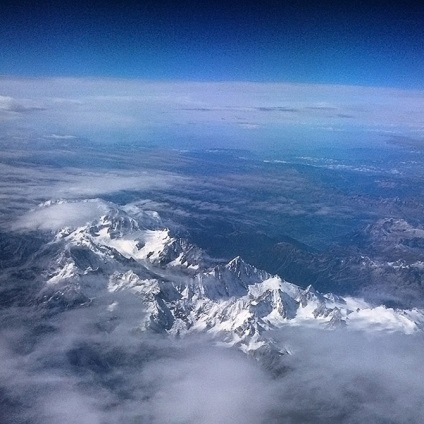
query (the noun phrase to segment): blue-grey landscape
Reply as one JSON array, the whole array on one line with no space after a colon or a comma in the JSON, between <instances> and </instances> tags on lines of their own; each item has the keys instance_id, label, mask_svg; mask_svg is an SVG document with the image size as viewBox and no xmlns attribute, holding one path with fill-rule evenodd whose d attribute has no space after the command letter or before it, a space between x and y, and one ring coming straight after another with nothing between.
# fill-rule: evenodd
<instances>
[{"instance_id":1,"label":"blue-grey landscape","mask_svg":"<svg viewBox=\"0 0 424 424\"><path fill-rule=\"evenodd\" d=\"M0 422L7 424L116 424L298 424L421 423L424 412L424 338L424 147L423 8L406 2L318 2L269 0L262 2L152 2L94 3L4 2L0 8Z\"/></svg>"}]
</instances>

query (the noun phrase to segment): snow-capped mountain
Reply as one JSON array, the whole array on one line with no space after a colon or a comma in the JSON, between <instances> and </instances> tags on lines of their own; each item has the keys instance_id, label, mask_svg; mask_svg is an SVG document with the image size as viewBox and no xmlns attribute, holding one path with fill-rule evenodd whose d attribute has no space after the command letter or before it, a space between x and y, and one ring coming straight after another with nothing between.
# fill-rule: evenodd
<instances>
[{"instance_id":1,"label":"snow-capped mountain","mask_svg":"<svg viewBox=\"0 0 424 424\"><path fill-rule=\"evenodd\" d=\"M157 212L141 210L134 205L122 207L102 201L97 216L84 222L55 229L49 242L38 251L33 260L41 270L39 278L42 284L37 300L47 308L85 306L102 301L110 317L119 316L120 295L124 293L132 298L141 310L133 325L140 330L161 332L176 336L198 332L211 334L218 341L251 353L272 348L275 352L285 353L285 348L272 340L272 330L285 326L309 326L331 328L346 327L350 329L396 331L410 333L421 330L424 325L424 312L418 309L402 310L372 305L360 299L319 293L311 285L304 289L254 267L237 257L226 263L211 259L200 249L185 239L176 236L171 229L165 227ZM43 209L55 207L55 202L39 206Z\"/></svg>"}]
</instances>

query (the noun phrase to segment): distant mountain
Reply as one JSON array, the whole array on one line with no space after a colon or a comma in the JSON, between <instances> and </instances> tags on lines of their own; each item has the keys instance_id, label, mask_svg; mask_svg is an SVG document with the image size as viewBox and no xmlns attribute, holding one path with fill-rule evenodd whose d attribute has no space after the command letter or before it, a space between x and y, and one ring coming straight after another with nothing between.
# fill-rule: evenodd
<instances>
[{"instance_id":1,"label":"distant mountain","mask_svg":"<svg viewBox=\"0 0 424 424\"><path fill-rule=\"evenodd\" d=\"M384 218L340 238L328 250L318 251L289 237L276 239L259 232L244 232L238 231L230 232L224 236L209 236L203 244L212 246L211 250L218 255L228 257L237 252L256 267L267 270L270 274L276 274L304 288L311 284L322 292L335 292L339 294L364 297L369 301L401 308L424 307L424 229L413 225L402 219Z\"/></svg>"}]
</instances>

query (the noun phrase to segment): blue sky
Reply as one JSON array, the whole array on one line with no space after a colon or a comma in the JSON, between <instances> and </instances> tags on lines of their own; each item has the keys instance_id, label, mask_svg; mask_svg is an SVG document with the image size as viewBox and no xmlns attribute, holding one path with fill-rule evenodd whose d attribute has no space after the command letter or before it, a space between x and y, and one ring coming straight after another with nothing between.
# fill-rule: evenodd
<instances>
[{"instance_id":1,"label":"blue sky","mask_svg":"<svg viewBox=\"0 0 424 424\"><path fill-rule=\"evenodd\" d=\"M232 81L236 80L366 85L424 89L424 7L405 1L368 1L278 1L274 0L213 2L203 1L124 1L117 5L103 1L81 2L77 0L69 3L50 1L0 2L0 74L27 76L88 76L166 80Z\"/></svg>"}]
</instances>

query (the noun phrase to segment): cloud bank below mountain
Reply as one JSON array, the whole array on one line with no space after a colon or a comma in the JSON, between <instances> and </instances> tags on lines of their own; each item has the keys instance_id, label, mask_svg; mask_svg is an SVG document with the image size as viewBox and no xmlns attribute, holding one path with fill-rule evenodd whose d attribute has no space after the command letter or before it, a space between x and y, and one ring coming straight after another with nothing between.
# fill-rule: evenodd
<instances>
[{"instance_id":1,"label":"cloud bank below mountain","mask_svg":"<svg viewBox=\"0 0 424 424\"><path fill-rule=\"evenodd\" d=\"M278 377L272 375L252 359L230 349L213 346L207 338L197 336L175 340L133 332L133 325L143 312L122 295L119 302L127 302L117 321L107 321L101 308L92 307L68 312L47 321L27 323L21 314L2 313L1 374L2 422L56 423L59 419L65 424L77 421L85 424L126 422L159 423L165 422L210 424L215 423L322 423L357 424L365 422L382 423L420 423L424 412L422 401L423 383L420 377L424 371L420 353L424 347L422 337L397 334L369 334L357 332L314 330L302 328L285 328L274 334L292 352L283 359L287 371Z\"/></svg>"}]
</instances>

